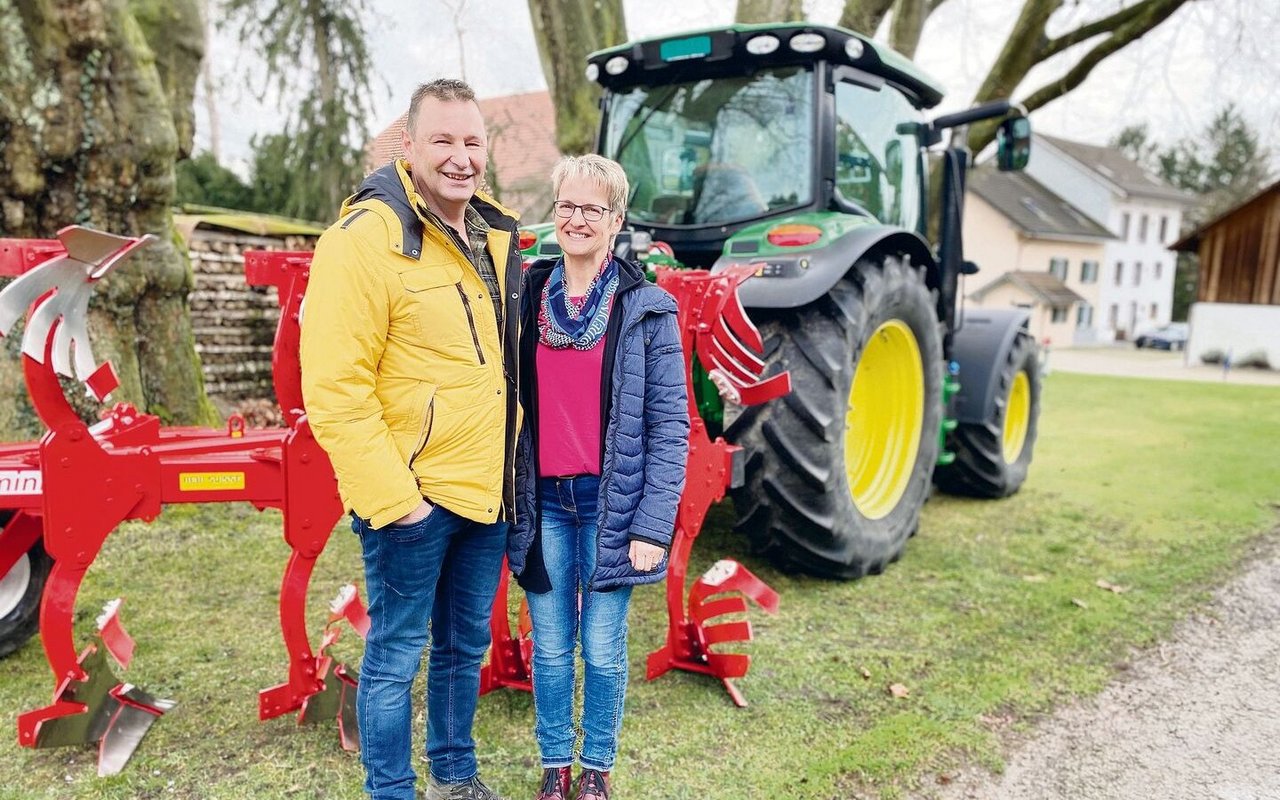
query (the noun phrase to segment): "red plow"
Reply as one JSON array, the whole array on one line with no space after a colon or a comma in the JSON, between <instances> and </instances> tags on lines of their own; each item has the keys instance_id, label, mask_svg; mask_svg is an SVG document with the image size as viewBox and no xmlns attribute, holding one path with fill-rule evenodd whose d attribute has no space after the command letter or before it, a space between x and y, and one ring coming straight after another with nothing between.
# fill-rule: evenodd
<instances>
[{"instance_id":1,"label":"red plow","mask_svg":"<svg viewBox=\"0 0 1280 800\"><path fill-rule=\"evenodd\" d=\"M26 314L21 362L32 405L47 430L39 442L0 445L0 512L10 515L0 534L0 574L5 580L36 561L25 557L42 546L53 562L40 599L39 632L55 685L51 704L18 717L18 743L29 747L98 744L100 776L120 772L152 724L174 705L117 678L106 656L125 668L132 657L133 641L120 625L120 602L111 603L99 619L96 640L78 649L72 629L79 586L110 533L124 520L155 520L167 504L241 502L281 511L284 538L291 550L279 592L279 621L287 657L284 683L259 691L259 718L265 720L297 711L302 722L336 719L343 747L358 748L354 716L355 671L326 654L345 623L362 635L369 624L355 586L345 586L331 606L329 621L315 649L307 626L305 600L313 569L342 513L330 462L309 431L302 400L298 346L300 314L310 266L310 253L247 252L245 273L250 284L277 287L281 312L272 361L275 390L286 428L249 430L237 416L223 429L161 426L158 419L122 402L111 406L94 425L82 422L65 396L58 376L80 379L99 402L105 402L118 382L110 366L93 362L85 319L93 284L149 239L120 237L73 226L60 231L58 240L0 240L0 275L19 275L0 294L0 333L6 334ZM751 639L749 621L708 624L712 618L746 611L748 597L769 612L777 609L777 595L739 563L723 560L691 585L686 608L684 596L688 555L708 510L740 471L738 448L708 436L693 402L694 357L726 396L743 404L760 403L789 391L786 375L760 382L762 342L737 301L736 286L751 273L732 270L713 276L703 272L661 269L658 282L680 302L692 420L688 484L680 506L667 590L670 622L666 644L648 658L650 679L674 667L719 677L739 705L746 703L730 681L747 673L749 656L712 652L712 645ZM493 643L481 693L500 687L529 689L531 629L523 607L513 628L504 580L493 610Z\"/></svg>"}]
</instances>

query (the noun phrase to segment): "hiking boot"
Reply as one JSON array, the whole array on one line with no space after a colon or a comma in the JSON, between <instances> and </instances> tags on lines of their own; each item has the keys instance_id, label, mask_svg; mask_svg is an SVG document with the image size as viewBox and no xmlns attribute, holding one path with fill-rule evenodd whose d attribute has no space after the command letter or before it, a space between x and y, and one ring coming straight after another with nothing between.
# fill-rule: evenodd
<instances>
[{"instance_id":1,"label":"hiking boot","mask_svg":"<svg viewBox=\"0 0 1280 800\"><path fill-rule=\"evenodd\" d=\"M583 771L578 780L576 800L610 800L609 773L588 768Z\"/></svg>"},{"instance_id":2,"label":"hiking boot","mask_svg":"<svg viewBox=\"0 0 1280 800\"><path fill-rule=\"evenodd\" d=\"M543 777L540 788L535 800L568 800L571 786L571 771L569 767L562 767L558 768L544 768Z\"/></svg>"},{"instance_id":3,"label":"hiking boot","mask_svg":"<svg viewBox=\"0 0 1280 800\"><path fill-rule=\"evenodd\" d=\"M426 793L426 800L505 800L502 797L487 787L476 776L465 782L448 784L437 782L435 778L431 776Z\"/></svg>"}]
</instances>

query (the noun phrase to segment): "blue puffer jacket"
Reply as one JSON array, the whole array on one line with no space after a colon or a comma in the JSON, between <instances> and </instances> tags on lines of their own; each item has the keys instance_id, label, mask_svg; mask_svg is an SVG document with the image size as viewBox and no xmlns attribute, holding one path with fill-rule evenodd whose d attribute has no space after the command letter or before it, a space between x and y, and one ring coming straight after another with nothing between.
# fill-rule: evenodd
<instances>
[{"instance_id":1,"label":"blue puffer jacket","mask_svg":"<svg viewBox=\"0 0 1280 800\"><path fill-rule=\"evenodd\" d=\"M620 281L606 333L600 414L607 422L603 429L598 528L597 567L588 587L596 591L660 581L667 572L666 558L658 569L644 573L633 568L628 557L631 540L642 540L670 549L679 499L684 488L689 432L685 370L675 302L671 295L646 281L641 266L620 260ZM530 267L524 281L520 354L521 399L525 423L517 445L516 478L516 521L509 531L508 563L525 591L540 593L551 588L542 558L537 496L536 307L554 263L541 261Z\"/></svg>"}]
</instances>

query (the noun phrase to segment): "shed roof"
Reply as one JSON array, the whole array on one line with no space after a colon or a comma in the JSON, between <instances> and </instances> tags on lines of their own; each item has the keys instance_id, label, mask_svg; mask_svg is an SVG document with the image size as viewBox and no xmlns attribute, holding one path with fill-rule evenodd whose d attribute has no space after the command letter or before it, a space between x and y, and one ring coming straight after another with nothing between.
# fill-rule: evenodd
<instances>
[{"instance_id":1,"label":"shed roof","mask_svg":"<svg viewBox=\"0 0 1280 800\"><path fill-rule=\"evenodd\" d=\"M1198 250L1201 238L1207 231L1233 216L1238 212L1272 193L1280 192L1280 180L1262 189L1248 198L1187 234L1176 242L1169 246L1169 250L1194 253Z\"/></svg>"},{"instance_id":2,"label":"shed roof","mask_svg":"<svg viewBox=\"0 0 1280 800\"><path fill-rule=\"evenodd\" d=\"M326 225L281 216L193 204L180 205L174 215L175 228L187 239L197 229L219 229L261 236L275 237L294 236L319 236L324 233Z\"/></svg>"}]
</instances>

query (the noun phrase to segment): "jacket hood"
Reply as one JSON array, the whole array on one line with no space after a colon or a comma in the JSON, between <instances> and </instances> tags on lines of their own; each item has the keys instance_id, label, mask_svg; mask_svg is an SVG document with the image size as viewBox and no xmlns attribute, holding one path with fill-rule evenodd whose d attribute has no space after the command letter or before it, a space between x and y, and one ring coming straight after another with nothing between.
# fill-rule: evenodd
<instances>
[{"instance_id":1,"label":"jacket hood","mask_svg":"<svg viewBox=\"0 0 1280 800\"><path fill-rule=\"evenodd\" d=\"M378 201L389 207L401 223L402 253L418 259L422 253L423 217L414 209L414 203L425 204L414 185L407 160L401 159L384 166L367 175L356 191L344 203L342 211L343 215L353 208L368 201ZM470 202L490 226L509 231L515 231L518 216L483 193L477 193Z\"/></svg>"}]
</instances>

